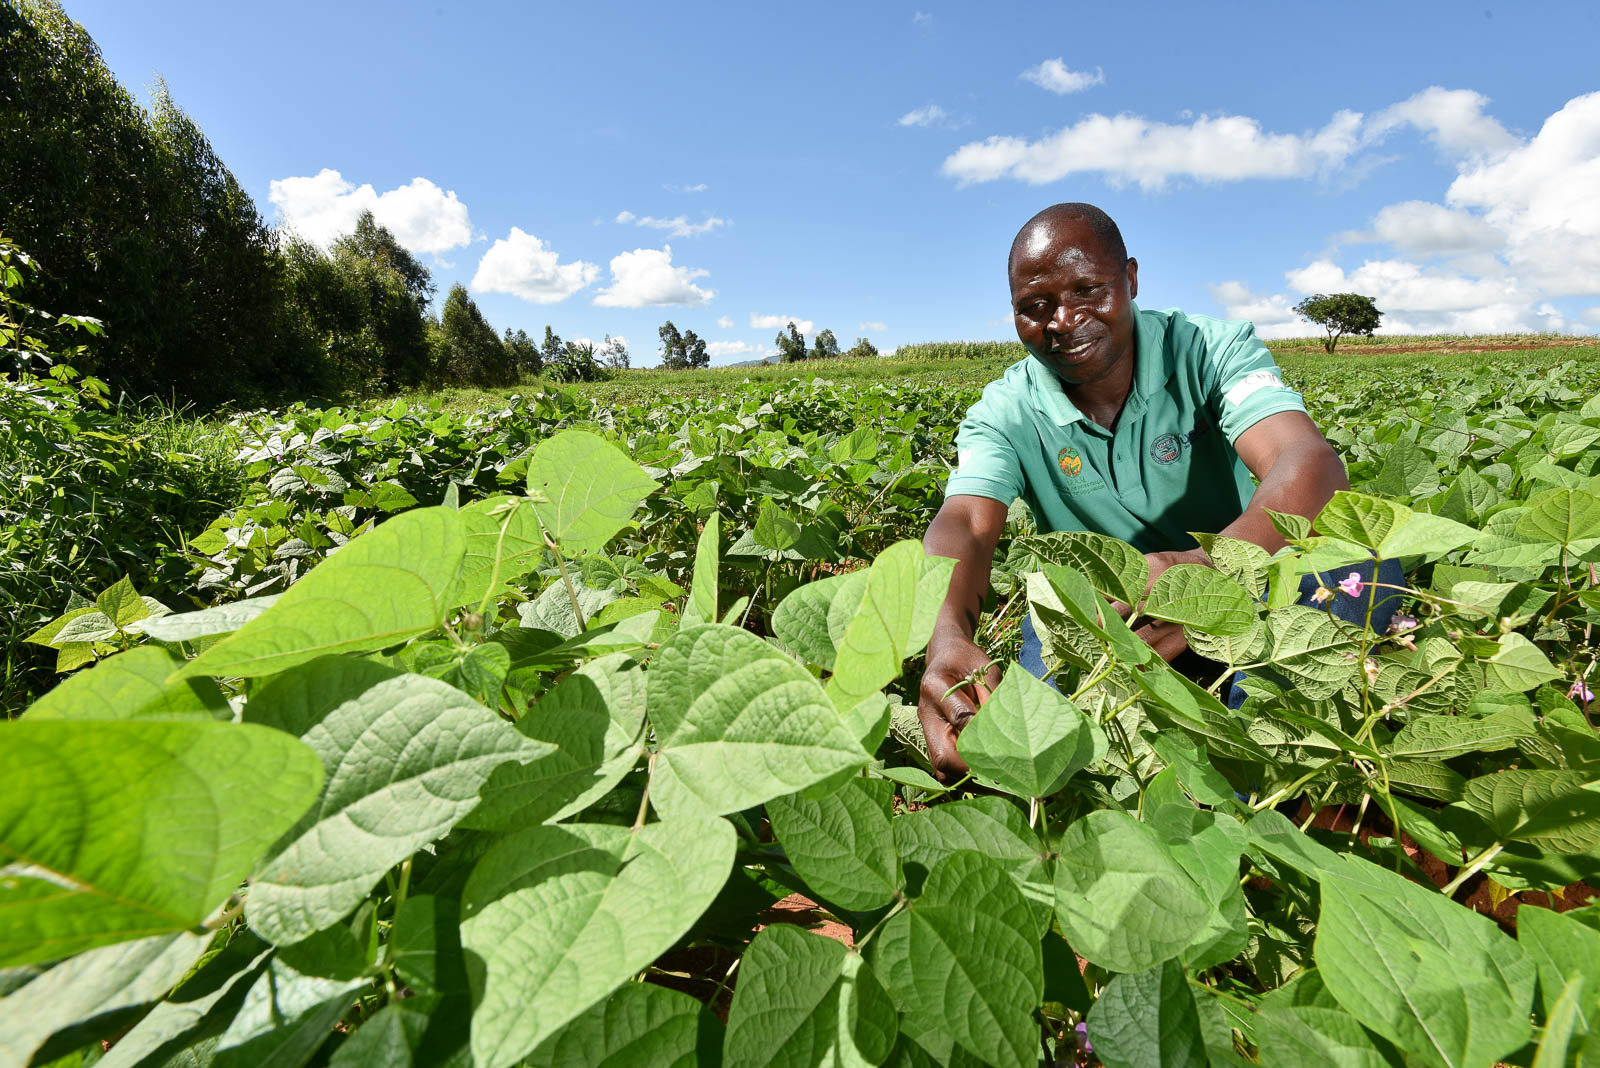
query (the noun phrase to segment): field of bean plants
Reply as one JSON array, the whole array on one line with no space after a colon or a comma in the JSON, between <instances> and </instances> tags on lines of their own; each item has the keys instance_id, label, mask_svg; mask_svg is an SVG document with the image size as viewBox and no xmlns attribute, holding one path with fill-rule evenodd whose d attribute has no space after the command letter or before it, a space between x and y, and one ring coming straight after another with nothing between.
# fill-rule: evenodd
<instances>
[{"instance_id":1,"label":"field of bean plants","mask_svg":"<svg viewBox=\"0 0 1600 1068\"><path fill-rule=\"evenodd\" d=\"M1118 541L1084 534L1037 534L1019 505L1001 545L980 642L1009 664L1024 612L1039 625L1059 691L1013 667L960 741L972 777L946 786L931 777L913 710L922 652L951 569L919 546L953 458L954 427L977 391L960 373L894 384L773 377L623 400L603 389L529 392L452 407L417 400L243 415L207 430L209 445L109 432L95 387L68 374L6 387L5 479L28 498L8 516L8 553L59 594L25 635L61 676L18 699L0 746L0 1065L426 1066L955 1065L1580 1065L1600 1063L1600 825L1600 739L1590 718L1600 606L1600 353L1594 347L1430 357L1400 354L1287 364L1353 482L1314 522L1283 515L1285 552L1208 538L1214 568L1172 567L1148 591L1144 557ZM197 530L148 525L149 542L51 543L75 491L27 469L30 455L102 456L113 481L196 503L175 480L222 441L242 482ZM1404 597L1397 624L1380 634L1293 603L1302 573L1343 573L1374 556L1404 565L1400 590L1343 579L1329 597ZM1198 681L1169 669L1108 608L1109 597L1182 627L1214 668ZM1219 699L1240 667L1248 697L1236 712ZM85 572L118 570L66 600Z\"/></svg>"}]
</instances>

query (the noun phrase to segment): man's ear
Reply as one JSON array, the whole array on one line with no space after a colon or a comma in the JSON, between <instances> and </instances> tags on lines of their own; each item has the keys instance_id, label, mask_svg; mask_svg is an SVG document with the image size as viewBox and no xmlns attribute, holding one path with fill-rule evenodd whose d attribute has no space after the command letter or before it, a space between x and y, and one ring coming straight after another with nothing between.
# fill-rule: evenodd
<instances>
[{"instance_id":1,"label":"man's ear","mask_svg":"<svg viewBox=\"0 0 1600 1068\"><path fill-rule=\"evenodd\" d=\"M1135 258L1130 257L1127 262L1126 270L1129 286L1129 292L1130 298L1136 298L1138 294L1137 277L1137 272L1138 264Z\"/></svg>"}]
</instances>

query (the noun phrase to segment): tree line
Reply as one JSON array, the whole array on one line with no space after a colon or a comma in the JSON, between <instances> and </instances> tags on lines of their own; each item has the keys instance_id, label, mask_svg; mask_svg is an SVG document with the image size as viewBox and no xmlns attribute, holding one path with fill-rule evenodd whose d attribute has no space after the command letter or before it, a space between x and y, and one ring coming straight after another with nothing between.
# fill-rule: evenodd
<instances>
[{"instance_id":1,"label":"tree line","mask_svg":"<svg viewBox=\"0 0 1600 1068\"><path fill-rule=\"evenodd\" d=\"M147 110L112 75L90 35L53 0L4 0L0 8L0 230L38 265L30 302L45 309L93 316L107 327L77 358L82 368L124 391L206 406L299 397L458 384L500 387L533 373L567 382L592 378L629 361L625 345L608 337L602 344L565 343L547 326L542 344L520 330L497 334L462 285L452 286L435 316L431 308L436 289L428 269L367 213L327 250L270 226L197 125L158 81ZM0 356L0 371L17 370L21 355Z\"/></svg>"},{"instance_id":2,"label":"tree line","mask_svg":"<svg viewBox=\"0 0 1600 1068\"><path fill-rule=\"evenodd\" d=\"M860 336L850 350L842 351L832 330L825 328L817 334L810 349L806 346L804 334L799 331L795 322L789 321L785 330L776 335L775 344L782 362L795 362L809 359L877 357L879 350L866 338Z\"/></svg>"}]
</instances>

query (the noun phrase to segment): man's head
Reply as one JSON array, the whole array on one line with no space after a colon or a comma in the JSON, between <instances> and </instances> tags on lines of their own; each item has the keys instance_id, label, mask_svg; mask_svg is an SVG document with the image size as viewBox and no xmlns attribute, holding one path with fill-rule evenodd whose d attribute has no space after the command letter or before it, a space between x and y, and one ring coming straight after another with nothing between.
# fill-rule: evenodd
<instances>
[{"instance_id":1,"label":"man's head","mask_svg":"<svg viewBox=\"0 0 1600 1068\"><path fill-rule=\"evenodd\" d=\"M1050 367L1070 386L1099 380L1134 355L1135 323L1132 301L1137 294L1137 262L1128 257L1118 226L1101 209L1085 203L1063 203L1044 209L1027 222L1015 237L1007 263L1017 335L1031 354Z\"/></svg>"}]
</instances>

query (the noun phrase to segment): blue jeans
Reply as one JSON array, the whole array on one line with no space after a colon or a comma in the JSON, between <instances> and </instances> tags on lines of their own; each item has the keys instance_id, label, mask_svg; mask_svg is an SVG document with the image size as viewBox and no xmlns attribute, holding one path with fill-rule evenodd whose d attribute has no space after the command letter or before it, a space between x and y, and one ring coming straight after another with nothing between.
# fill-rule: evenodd
<instances>
[{"instance_id":1,"label":"blue jeans","mask_svg":"<svg viewBox=\"0 0 1600 1068\"><path fill-rule=\"evenodd\" d=\"M1370 603L1372 628L1380 634L1387 630L1400 604L1401 595L1397 590L1372 588L1374 565L1369 562L1331 572L1301 576L1298 604L1327 611L1338 619L1359 626L1365 621ZM1054 679L1047 678L1041 643L1029 614L1024 614L1021 626L1023 642L1019 657L1020 665L1030 673L1054 686ZM1377 581L1388 586L1403 586L1404 572L1397 560L1384 560L1376 566ZM1337 590L1337 584L1353 571L1359 574L1364 584L1369 584L1360 597L1351 597ZM1247 697L1238 682L1243 673L1237 673L1233 681L1226 702L1229 708L1238 709ZM1332 599L1318 605L1311 597L1320 585L1335 591Z\"/></svg>"}]
</instances>

